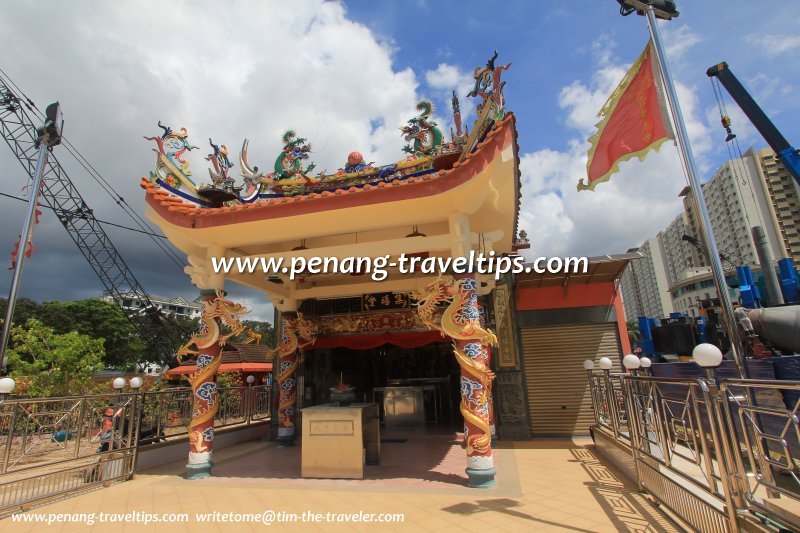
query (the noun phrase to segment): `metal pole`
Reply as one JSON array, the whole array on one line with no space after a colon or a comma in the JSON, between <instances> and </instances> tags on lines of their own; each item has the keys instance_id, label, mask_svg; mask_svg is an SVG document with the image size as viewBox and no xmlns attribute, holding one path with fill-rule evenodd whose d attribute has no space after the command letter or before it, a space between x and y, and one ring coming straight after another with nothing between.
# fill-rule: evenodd
<instances>
[{"instance_id":1,"label":"metal pole","mask_svg":"<svg viewBox=\"0 0 800 533\"><path fill-rule=\"evenodd\" d=\"M43 178L43 171L47 161L49 147L47 142L40 140L39 150L27 213L22 229L20 243L17 253L17 257L6 307L0 344L0 374L6 374L6 351L20 282L27 249L31 238L38 199Z\"/></svg>"},{"instance_id":2,"label":"metal pole","mask_svg":"<svg viewBox=\"0 0 800 533\"><path fill-rule=\"evenodd\" d=\"M711 221L704 198L699 177L686 130L681 110L657 25L652 5L648 5L645 10L655 57L662 76L667 98L673 117L679 151L687 170L692 196L699 212L699 222L700 230L707 245L715 284L721 305L721 313L731 344L731 352L741 377L746 378L750 375L744 360L744 352L738 332L717 245L713 234Z\"/></svg>"}]
</instances>

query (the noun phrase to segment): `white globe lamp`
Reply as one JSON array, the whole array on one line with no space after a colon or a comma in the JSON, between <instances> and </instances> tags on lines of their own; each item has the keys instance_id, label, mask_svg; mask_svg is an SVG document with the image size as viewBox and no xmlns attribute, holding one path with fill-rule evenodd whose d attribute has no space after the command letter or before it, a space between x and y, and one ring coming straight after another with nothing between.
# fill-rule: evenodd
<instances>
[{"instance_id":1,"label":"white globe lamp","mask_svg":"<svg viewBox=\"0 0 800 533\"><path fill-rule=\"evenodd\" d=\"M12 393L16 385L15 380L9 377L0 378L0 401L6 399L8 395Z\"/></svg>"},{"instance_id":2,"label":"white globe lamp","mask_svg":"<svg viewBox=\"0 0 800 533\"><path fill-rule=\"evenodd\" d=\"M246 379L247 384L252 386L255 381L255 377L252 375L248 375Z\"/></svg>"},{"instance_id":3,"label":"white globe lamp","mask_svg":"<svg viewBox=\"0 0 800 533\"><path fill-rule=\"evenodd\" d=\"M723 355L720 349L715 345L708 343L701 343L694 348L692 354L694 361L700 366L704 368L711 368L719 366L723 359Z\"/></svg>"},{"instance_id":4,"label":"white globe lamp","mask_svg":"<svg viewBox=\"0 0 800 533\"><path fill-rule=\"evenodd\" d=\"M640 360L640 367L644 369L648 369L652 366L652 361L648 358L643 356Z\"/></svg>"},{"instance_id":5,"label":"white globe lamp","mask_svg":"<svg viewBox=\"0 0 800 533\"><path fill-rule=\"evenodd\" d=\"M115 390L119 391L124 388L126 384L126 380L122 377L116 377L112 382L112 386Z\"/></svg>"},{"instance_id":6,"label":"white globe lamp","mask_svg":"<svg viewBox=\"0 0 800 533\"><path fill-rule=\"evenodd\" d=\"M132 378L131 378L129 382L130 387L134 389L139 389L143 384L143 379L140 377L136 376Z\"/></svg>"},{"instance_id":7,"label":"white globe lamp","mask_svg":"<svg viewBox=\"0 0 800 533\"><path fill-rule=\"evenodd\" d=\"M594 362L590 359L586 359L583 363L584 370L591 371L595 368L595 366Z\"/></svg>"},{"instance_id":8,"label":"white globe lamp","mask_svg":"<svg viewBox=\"0 0 800 533\"><path fill-rule=\"evenodd\" d=\"M599 365L602 370L606 370L607 371L611 369L613 365L613 364L610 358L606 357L602 357L599 361Z\"/></svg>"},{"instance_id":9,"label":"white globe lamp","mask_svg":"<svg viewBox=\"0 0 800 533\"><path fill-rule=\"evenodd\" d=\"M627 370L637 370L640 366L640 360L635 354L629 354L624 356L623 360L623 364Z\"/></svg>"},{"instance_id":10,"label":"white globe lamp","mask_svg":"<svg viewBox=\"0 0 800 533\"><path fill-rule=\"evenodd\" d=\"M692 354L694 361L700 366L705 369L708 379L715 380L714 369L720 365L723 359L723 355L720 349L715 345L708 343L701 343L694 348Z\"/></svg>"}]
</instances>

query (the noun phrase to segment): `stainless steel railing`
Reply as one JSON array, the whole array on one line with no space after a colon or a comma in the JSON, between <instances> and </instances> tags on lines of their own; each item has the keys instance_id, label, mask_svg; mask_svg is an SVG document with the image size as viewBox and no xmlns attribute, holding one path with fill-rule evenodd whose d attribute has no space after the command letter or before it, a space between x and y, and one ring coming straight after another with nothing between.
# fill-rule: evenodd
<instances>
[{"instance_id":1,"label":"stainless steel railing","mask_svg":"<svg viewBox=\"0 0 800 533\"><path fill-rule=\"evenodd\" d=\"M615 375L608 372L590 372L589 381L595 420L594 430L601 432L629 449L640 489L647 491L694 529L702 531L738 531L745 520L757 519L777 529L800 530L796 510L800 504L800 381L726 379L718 382L712 377L696 379L664 378L631 374ZM615 384L620 382L625 412L620 408Z\"/></svg>"},{"instance_id":2,"label":"stainless steel railing","mask_svg":"<svg viewBox=\"0 0 800 533\"><path fill-rule=\"evenodd\" d=\"M168 440L186 439L193 408L193 394L189 388L175 388L161 391L34 399L19 399L0 401L0 515L64 494L115 481L129 479L135 471L138 447ZM214 427L243 425L268 420L271 415L271 387L266 385L239 387L223 387L218 390L219 410Z\"/></svg>"}]
</instances>

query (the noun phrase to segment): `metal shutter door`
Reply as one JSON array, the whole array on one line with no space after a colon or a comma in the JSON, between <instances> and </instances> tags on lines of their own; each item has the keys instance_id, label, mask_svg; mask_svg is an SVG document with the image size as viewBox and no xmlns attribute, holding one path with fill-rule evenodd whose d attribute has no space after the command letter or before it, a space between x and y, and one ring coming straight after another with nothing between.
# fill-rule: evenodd
<instances>
[{"instance_id":1,"label":"metal shutter door","mask_svg":"<svg viewBox=\"0 0 800 533\"><path fill-rule=\"evenodd\" d=\"M539 436L557 436L586 435L594 421L586 371L583 367L583 361L588 358L597 361L600 357L609 356L614 363L613 372L621 372L621 357L616 323L523 328L520 329L522 341L524 371L526 377L532 433Z\"/></svg>"}]
</instances>

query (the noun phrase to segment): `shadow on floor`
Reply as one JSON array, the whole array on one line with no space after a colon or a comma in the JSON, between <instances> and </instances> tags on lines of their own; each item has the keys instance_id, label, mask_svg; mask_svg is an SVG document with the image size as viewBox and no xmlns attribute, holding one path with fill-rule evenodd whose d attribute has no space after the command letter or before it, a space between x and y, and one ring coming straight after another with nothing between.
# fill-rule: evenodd
<instances>
[{"instance_id":1,"label":"shadow on floor","mask_svg":"<svg viewBox=\"0 0 800 533\"><path fill-rule=\"evenodd\" d=\"M570 450L576 462L580 463L592 480L584 484L618 531L634 531L639 532L654 531L679 531L672 522L646 499L644 494L639 492L636 487L612 466L604 464L592 448L588 447L577 448Z\"/></svg>"},{"instance_id":2,"label":"shadow on floor","mask_svg":"<svg viewBox=\"0 0 800 533\"><path fill-rule=\"evenodd\" d=\"M508 498L499 498L495 499L480 500L473 502L464 502L441 509L447 512L464 516L468 516L479 513L488 512L499 513L530 521L541 525L556 526L571 531L591 533L592 530L585 529L568 526L561 522L556 522L543 519L513 508L523 505L519 501Z\"/></svg>"},{"instance_id":3,"label":"shadow on floor","mask_svg":"<svg viewBox=\"0 0 800 533\"><path fill-rule=\"evenodd\" d=\"M258 441L241 444L214 452L213 474L215 478L248 478L266 482L273 481L292 484L314 484L325 483L339 486L358 485L395 487L410 486L443 487L466 486L467 478L465 471L465 452L462 446L463 437L457 433L435 434L402 430L395 432L387 432L381 435L381 465L366 465L364 480L332 479L301 479L301 442L290 448L278 447L274 442ZM183 462L175 462L149 470L141 475L183 475Z\"/></svg>"}]
</instances>

